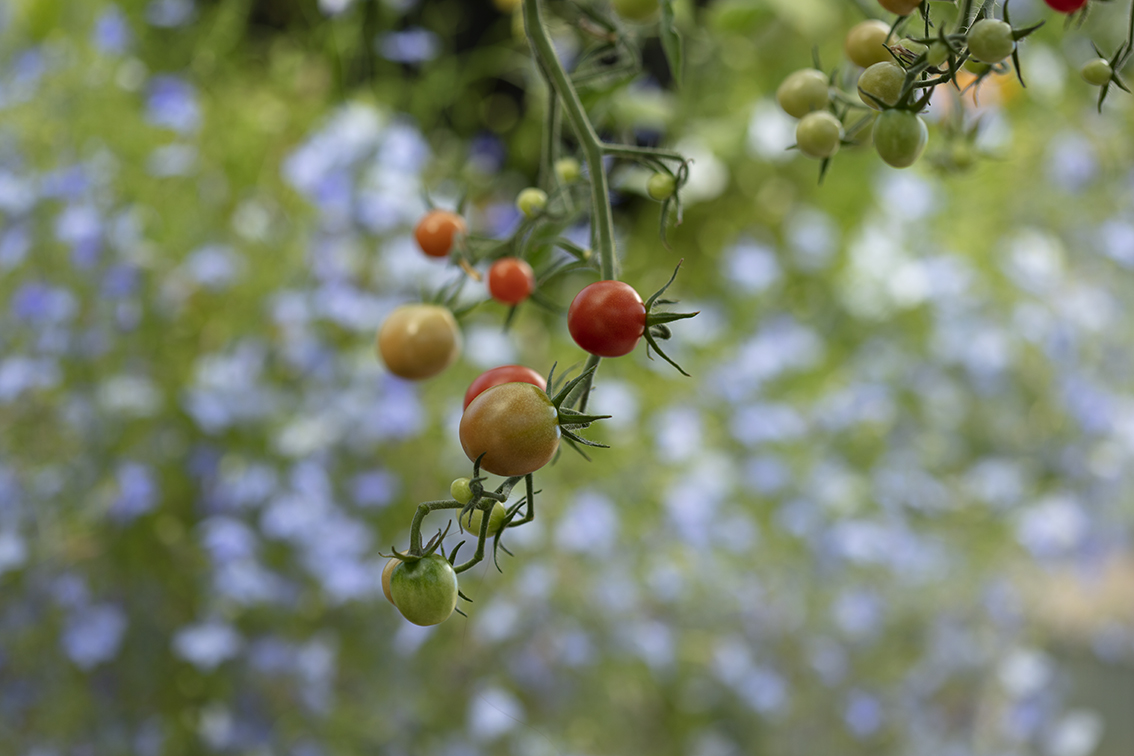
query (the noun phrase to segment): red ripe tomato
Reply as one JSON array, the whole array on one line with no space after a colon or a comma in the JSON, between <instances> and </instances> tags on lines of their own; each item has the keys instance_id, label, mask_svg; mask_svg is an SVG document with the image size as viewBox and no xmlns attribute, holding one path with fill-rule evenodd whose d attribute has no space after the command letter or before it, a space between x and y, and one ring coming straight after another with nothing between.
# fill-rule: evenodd
<instances>
[{"instance_id":1,"label":"red ripe tomato","mask_svg":"<svg viewBox=\"0 0 1134 756\"><path fill-rule=\"evenodd\" d=\"M463 218L458 214L448 211L435 209L426 213L419 222L415 229L414 235L419 246L426 255L433 257L445 257L449 255L456 235L467 233L467 226Z\"/></svg>"},{"instance_id":2,"label":"red ripe tomato","mask_svg":"<svg viewBox=\"0 0 1134 756\"><path fill-rule=\"evenodd\" d=\"M1049 7L1056 11L1069 14L1079 10L1086 5L1087 0L1044 0Z\"/></svg>"},{"instance_id":3,"label":"red ripe tomato","mask_svg":"<svg viewBox=\"0 0 1134 756\"><path fill-rule=\"evenodd\" d=\"M506 383L517 382L522 382L531 384L545 390L546 386L545 378L533 369L518 365L506 365L491 369L483 373L474 380L465 394L463 408L466 409L475 398L489 388Z\"/></svg>"},{"instance_id":4,"label":"red ripe tomato","mask_svg":"<svg viewBox=\"0 0 1134 756\"><path fill-rule=\"evenodd\" d=\"M532 267L524 260L512 257L508 257L500 259L493 263L488 272L487 283L490 295L497 301L507 305L516 305L527 299L535 288L535 276Z\"/></svg>"},{"instance_id":5,"label":"red ripe tomato","mask_svg":"<svg viewBox=\"0 0 1134 756\"><path fill-rule=\"evenodd\" d=\"M580 291L571 304L568 314L568 328L575 342L587 352L602 357L617 357L632 352L645 330L647 313L642 299L632 287L622 282L603 280L589 285Z\"/></svg>"}]
</instances>

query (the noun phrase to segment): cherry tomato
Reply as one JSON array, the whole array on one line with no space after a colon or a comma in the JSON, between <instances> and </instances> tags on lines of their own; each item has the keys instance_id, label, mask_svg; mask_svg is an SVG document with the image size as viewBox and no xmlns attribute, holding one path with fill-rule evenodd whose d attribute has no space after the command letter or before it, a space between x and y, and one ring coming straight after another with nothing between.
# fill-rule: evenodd
<instances>
[{"instance_id":1,"label":"cherry tomato","mask_svg":"<svg viewBox=\"0 0 1134 756\"><path fill-rule=\"evenodd\" d=\"M1087 0L1045 0L1046 4L1054 10L1059 12L1069 14L1077 11L1087 4Z\"/></svg>"},{"instance_id":2,"label":"cherry tomato","mask_svg":"<svg viewBox=\"0 0 1134 756\"><path fill-rule=\"evenodd\" d=\"M407 562L400 559L391 574L391 597L394 604L409 622L422 626L436 625L446 620L455 609L458 596L458 583L456 573L446 559L437 553L414 561Z\"/></svg>"},{"instance_id":3,"label":"cherry tomato","mask_svg":"<svg viewBox=\"0 0 1134 756\"><path fill-rule=\"evenodd\" d=\"M642 299L634 289L624 282L604 280L588 285L577 294L569 308L568 317L568 329L576 343L587 352L602 357L618 357L633 351L646 328L646 310Z\"/></svg>"},{"instance_id":4,"label":"cherry tomato","mask_svg":"<svg viewBox=\"0 0 1134 756\"><path fill-rule=\"evenodd\" d=\"M452 480L450 487L450 493L453 499L463 505L468 503L472 499L473 495L470 484L470 479L466 477L462 477Z\"/></svg>"},{"instance_id":5,"label":"cherry tomato","mask_svg":"<svg viewBox=\"0 0 1134 756\"><path fill-rule=\"evenodd\" d=\"M901 16L911 15L921 4L921 0L879 0L881 6L886 10Z\"/></svg>"},{"instance_id":6,"label":"cherry tomato","mask_svg":"<svg viewBox=\"0 0 1134 756\"><path fill-rule=\"evenodd\" d=\"M571 183L575 181L579 178L581 171L581 167L579 161L574 158L568 157L557 160L554 165L554 170L558 180L562 183Z\"/></svg>"},{"instance_id":7,"label":"cherry tomato","mask_svg":"<svg viewBox=\"0 0 1134 756\"><path fill-rule=\"evenodd\" d=\"M495 261L490 268L487 277L487 284L490 295L498 302L508 305L515 305L519 304L528 298L534 290L536 284L534 271L530 265L522 259L511 257L506 257Z\"/></svg>"},{"instance_id":8,"label":"cherry tomato","mask_svg":"<svg viewBox=\"0 0 1134 756\"><path fill-rule=\"evenodd\" d=\"M891 61L877 63L866 69L858 79L858 90L863 103L876 110L882 109L875 99L887 105L894 106L897 102L905 81L906 73L902 67Z\"/></svg>"},{"instance_id":9,"label":"cherry tomato","mask_svg":"<svg viewBox=\"0 0 1134 756\"><path fill-rule=\"evenodd\" d=\"M949 47L944 43L939 41L933 43L929 48L927 53L926 62L933 67L940 67L948 60L949 54Z\"/></svg>"},{"instance_id":10,"label":"cherry tomato","mask_svg":"<svg viewBox=\"0 0 1134 756\"><path fill-rule=\"evenodd\" d=\"M426 213L419 222L415 229L414 235L419 246L426 255L433 257L447 257L450 253L456 236L467 234L467 226L463 218L458 214L448 211L435 209Z\"/></svg>"},{"instance_id":11,"label":"cherry tomato","mask_svg":"<svg viewBox=\"0 0 1134 756\"><path fill-rule=\"evenodd\" d=\"M798 123L796 133L797 146L803 154L816 159L830 158L838 152L843 134L842 124L834 115L827 111L818 111L805 115Z\"/></svg>"},{"instance_id":12,"label":"cherry tomato","mask_svg":"<svg viewBox=\"0 0 1134 756\"><path fill-rule=\"evenodd\" d=\"M380 328L377 339L377 351L390 372L405 379L418 380L431 377L441 372L456 360L461 350L461 336L456 320L448 309L435 305L412 304L399 307L393 311Z\"/></svg>"},{"instance_id":13,"label":"cherry tomato","mask_svg":"<svg viewBox=\"0 0 1134 756\"><path fill-rule=\"evenodd\" d=\"M544 377L533 369L518 365L505 365L485 371L471 383L465 394L463 408L467 408L474 399L489 388L506 383L517 382L527 383L536 386L542 390L546 390L546 382Z\"/></svg>"},{"instance_id":14,"label":"cherry tomato","mask_svg":"<svg viewBox=\"0 0 1134 756\"><path fill-rule=\"evenodd\" d=\"M855 64L863 68L867 68L876 63L892 61L892 57L886 48L885 43L890 33L890 25L874 19L861 22L850 29L845 39L844 46L847 57Z\"/></svg>"},{"instance_id":15,"label":"cherry tomato","mask_svg":"<svg viewBox=\"0 0 1134 756\"><path fill-rule=\"evenodd\" d=\"M623 19L642 22L652 19L659 10L658 0L613 0L613 6L616 13Z\"/></svg>"},{"instance_id":16,"label":"cherry tomato","mask_svg":"<svg viewBox=\"0 0 1134 756\"><path fill-rule=\"evenodd\" d=\"M878 116L873 129L873 138L876 150L886 163L897 168L905 168L916 162L926 147L928 136L927 128L923 120L915 114L905 110L886 110Z\"/></svg>"},{"instance_id":17,"label":"cherry tomato","mask_svg":"<svg viewBox=\"0 0 1134 756\"><path fill-rule=\"evenodd\" d=\"M559 446L560 431L556 409L545 391L528 383L514 382L495 386L486 390L474 399L465 410L460 421L459 436L463 449L470 460L475 461L482 453L481 469L497 475L508 476L526 475L543 467L553 458Z\"/></svg>"},{"instance_id":18,"label":"cherry tomato","mask_svg":"<svg viewBox=\"0 0 1134 756\"><path fill-rule=\"evenodd\" d=\"M647 193L653 199L659 201L664 201L673 195L676 188L676 181L675 177L667 173L658 172L652 175L647 183Z\"/></svg>"},{"instance_id":19,"label":"cherry tomato","mask_svg":"<svg viewBox=\"0 0 1134 756\"><path fill-rule=\"evenodd\" d=\"M460 525L466 532L474 536L479 536L483 518L482 510L474 510L459 518ZM506 509L502 503L495 502L489 517L488 536L493 536L500 530L506 515Z\"/></svg>"},{"instance_id":20,"label":"cherry tomato","mask_svg":"<svg viewBox=\"0 0 1134 756\"><path fill-rule=\"evenodd\" d=\"M394 605L394 602L391 591L391 577L394 569L402 561L396 557L390 559L385 566L383 570L381 579L383 592L388 601Z\"/></svg>"},{"instance_id":21,"label":"cherry tomato","mask_svg":"<svg viewBox=\"0 0 1134 756\"><path fill-rule=\"evenodd\" d=\"M776 93L777 102L785 112L794 117L800 118L810 112L827 108L829 93L829 78L823 73L815 69L801 69L790 74L779 86Z\"/></svg>"},{"instance_id":22,"label":"cherry tomato","mask_svg":"<svg viewBox=\"0 0 1134 756\"><path fill-rule=\"evenodd\" d=\"M541 213L546 206L548 199L548 195L542 190L534 187L530 187L521 191L517 196L516 205L519 210L528 218L532 218Z\"/></svg>"},{"instance_id":23,"label":"cherry tomato","mask_svg":"<svg viewBox=\"0 0 1134 756\"><path fill-rule=\"evenodd\" d=\"M1015 48L1016 44L1013 38L1013 31L1010 25L1002 20L986 18L974 23L967 34L967 43L972 57L978 61L990 64L995 64L1009 57Z\"/></svg>"},{"instance_id":24,"label":"cherry tomato","mask_svg":"<svg viewBox=\"0 0 1134 756\"><path fill-rule=\"evenodd\" d=\"M1087 62L1081 69L1081 74L1086 81L1091 84L1097 86L1103 86L1109 83L1113 77L1113 70L1109 62L1101 58Z\"/></svg>"}]
</instances>

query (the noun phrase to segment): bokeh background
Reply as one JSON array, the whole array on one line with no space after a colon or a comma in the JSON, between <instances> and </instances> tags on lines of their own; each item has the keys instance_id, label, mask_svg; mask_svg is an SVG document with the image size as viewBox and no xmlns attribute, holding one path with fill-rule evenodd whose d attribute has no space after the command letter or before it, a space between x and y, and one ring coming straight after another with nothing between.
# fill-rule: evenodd
<instances>
[{"instance_id":1,"label":"bokeh background","mask_svg":"<svg viewBox=\"0 0 1134 756\"><path fill-rule=\"evenodd\" d=\"M450 208L464 195L475 232L502 236L518 223L514 194L537 179L543 97L508 2L454 0L12 0L0 5L0 753L39 756L202 754L516 756L899 754L906 756L1129 756L1134 750L1134 401L1130 392L1134 361L1134 113L1129 95L1115 91L1100 114L1077 66L1122 41L1126 3L1099 3L1083 29L1067 28L1037 0L1013 0L1013 20L1050 19L1021 49L1027 89L1002 76L981 89L975 167L946 130L956 97L935 100L928 156L904 173L887 168L868 147L841 151L821 187L816 164L790 151L794 126L771 99L778 81L819 54L824 66L842 65L841 38L874 4L831 0L678 2L689 66L678 90L649 26L629 30L642 39L643 71L633 82L591 89L586 102L607 139L675 147L694 158L684 223L658 242L658 205L643 197L644 174L613 165L622 278L649 293L684 259L674 294L701 315L676 325L671 352L694 376L688 379L639 351L601 365L594 406L613 415L590 435L611 445L586 462L570 452L540 474L537 521L510 533L502 575L486 564L462 575L468 614L427 630L407 624L380 594L381 551L405 546L415 503L445 496L451 479L471 472L455 436L464 389L481 370L503 363L580 365L563 320L528 306L504 334L504 308L487 302L464 319L465 356L442 376L417 385L388 376L373 354L373 334L389 310L452 278L452 271L418 253L409 234L429 197ZM565 61L581 50L574 29L553 27ZM564 305L588 279L576 275L547 294Z\"/></svg>"}]
</instances>

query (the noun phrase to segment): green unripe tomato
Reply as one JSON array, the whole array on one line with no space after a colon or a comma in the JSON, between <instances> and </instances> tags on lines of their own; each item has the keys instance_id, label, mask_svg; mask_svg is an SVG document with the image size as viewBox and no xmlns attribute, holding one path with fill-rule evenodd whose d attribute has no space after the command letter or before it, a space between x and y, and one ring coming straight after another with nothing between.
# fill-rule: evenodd
<instances>
[{"instance_id":1,"label":"green unripe tomato","mask_svg":"<svg viewBox=\"0 0 1134 756\"><path fill-rule=\"evenodd\" d=\"M476 509L459 518L460 525L466 532L474 536L479 536L483 518L483 511ZM494 502L489 521L487 536L492 537L500 530L506 515L506 509L502 503Z\"/></svg>"},{"instance_id":2,"label":"green unripe tomato","mask_svg":"<svg viewBox=\"0 0 1134 756\"><path fill-rule=\"evenodd\" d=\"M1015 48L1015 42L1012 27L1004 21L995 19L980 19L970 28L967 38L968 46L972 57L979 61L990 64L995 64L1009 57Z\"/></svg>"},{"instance_id":3,"label":"green unripe tomato","mask_svg":"<svg viewBox=\"0 0 1134 756\"><path fill-rule=\"evenodd\" d=\"M470 484L470 478L462 477L453 480L450 486L450 493L453 499L463 505L471 501L473 495Z\"/></svg>"},{"instance_id":4,"label":"green unripe tomato","mask_svg":"<svg viewBox=\"0 0 1134 756\"><path fill-rule=\"evenodd\" d=\"M530 187L521 191L518 195L516 201L517 208L528 218L532 218L541 213L546 206L548 198L546 193L542 190L534 187Z\"/></svg>"},{"instance_id":5,"label":"green unripe tomato","mask_svg":"<svg viewBox=\"0 0 1134 756\"><path fill-rule=\"evenodd\" d=\"M978 76L987 72L991 69L991 65L978 61L975 59L970 57L963 65L963 69Z\"/></svg>"},{"instance_id":6,"label":"green unripe tomato","mask_svg":"<svg viewBox=\"0 0 1134 756\"><path fill-rule=\"evenodd\" d=\"M818 111L808 114L801 119L797 125L796 138L797 146L803 154L816 159L830 158L835 155L838 151L843 134L842 124L834 115L826 111Z\"/></svg>"},{"instance_id":7,"label":"green unripe tomato","mask_svg":"<svg viewBox=\"0 0 1134 756\"><path fill-rule=\"evenodd\" d=\"M878 116L874 125L873 134L874 145L881 158L888 164L897 168L908 167L918 160L925 148L928 140L928 133L926 125L920 117L908 111L900 110L886 110Z\"/></svg>"},{"instance_id":8,"label":"green unripe tomato","mask_svg":"<svg viewBox=\"0 0 1134 756\"><path fill-rule=\"evenodd\" d=\"M792 73L781 83L776 93L777 102L785 112L794 117L801 118L811 112L825 109L828 103L829 91L829 78L817 69L802 69Z\"/></svg>"},{"instance_id":9,"label":"green unripe tomato","mask_svg":"<svg viewBox=\"0 0 1134 756\"><path fill-rule=\"evenodd\" d=\"M383 570L381 579L383 592L388 601L395 606L391 591L391 579L393 571L401 560L395 557L390 559L385 566Z\"/></svg>"},{"instance_id":10,"label":"green unripe tomato","mask_svg":"<svg viewBox=\"0 0 1134 756\"><path fill-rule=\"evenodd\" d=\"M926 61L931 67L939 67L947 61L949 56L949 48L944 42L934 42L928 49Z\"/></svg>"},{"instance_id":11,"label":"green unripe tomato","mask_svg":"<svg viewBox=\"0 0 1134 756\"><path fill-rule=\"evenodd\" d=\"M1087 62L1081 69L1081 74L1088 83L1097 86L1103 86L1109 83L1113 77L1113 70L1109 62L1101 58Z\"/></svg>"},{"instance_id":12,"label":"green unripe tomato","mask_svg":"<svg viewBox=\"0 0 1134 756\"><path fill-rule=\"evenodd\" d=\"M579 178L581 171L581 167L578 160L571 157L558 159L554 165L554 169L556 176L560 182L565 184L572 183Z\"/></svg>"},{"instance_id":13,"label":"green unripe tomato","mask_svg":"<svg viewBox=\"0 0 1134 756\"><path fill-rule=\"evenodd\" d=\"M899 41L899 45L917 56L928 51L929 48L925 45L908 38L904 38Z\"/></svg>"},{"instance_id":14,"label":"green unripe tomato","mask_svg":"<svg viewBox=\"0 0 1134 756\"><path fill-rule=\"evenodd\" d=\"M647 184L647 193L653 199L659 201L664 201L674 194L676 187L676 181L675 177L667 173L662 173L658 172L651 176Z\"/></svg>"},{"instance_id":15,"label":"green unripe tomato","mask_svg":"<svg viewBox=\"0 0 1134 756\"><path fill-rule=\"evenodd\" d=\"M861 98L866 105L876 110L883 109L874 99L890 106L897 104L903 86L905 81L906 73L902 67L892 62L881 62L871 66L864 71L858 80L858 90Z\"/></svg>"},{"instance_id":16,"label":"green unripe tomato","mask_svg":"<svg viewBox=\"0 0 1134 756\"><path fill-rule=\"evenodd\" d=\"M851 28L844 41L844 50L849 60L862 68L866 68L876 63L892 60L885 43L890 33L890 26L882 21L872 19L860 23Z\"/></svg>"},{"instance_id":17,"label":"green unripe tomato","mask_svg":"<svg viewBox=\"0 0 1134 756\"><path fill-rule=\"evenodd\" d=\"M458 595L458 583L456 574L447 560L438 553L413 561L401 561L394 567L391 577L391 597L394 604L409 622L422 626L436 625L446 620L454 612Z\"/></svg>"},{"instance_id":18,"label":"green unripe tomato","mask_svg":"<svg viewBox=\"0 0 1134 756\"><path fill-rule=\"evenodd\" d=\"M612 4L615 11L621 18L633 21L644 22L652 19L657 13L660 7L658 0L612 0Z\"/></svg>"}]
</instances>

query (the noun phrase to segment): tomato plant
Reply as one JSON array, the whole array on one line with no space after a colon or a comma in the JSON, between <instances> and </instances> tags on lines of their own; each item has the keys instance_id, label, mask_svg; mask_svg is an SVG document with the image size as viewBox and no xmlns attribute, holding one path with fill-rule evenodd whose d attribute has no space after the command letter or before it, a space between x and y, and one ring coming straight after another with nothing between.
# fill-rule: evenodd
<instances>
[{"instance_id":1,"label":"tomato plant","mask_svg":"<svg viewBox=\"0 0 1134 756\"><path fill-rule=\"evenodd\" d=\"M777 102L785 112L799 119L811 111L826 109L829 97L829 80L827 75L815 69L802 69L791 74L781 83L776 92Z\"/></svg>"},{"instance_id":2,"label":"tomato plant","mask_svg":"<svg viewBox=\"0 0 1134 756\"><path fill-rule=\"evenodd\" d=\"M487 280L488 290L493 299L503 304L514 306L520 304L529 297L534 290L536 283L534 271L526 261L513 257L506 257L495 261L489 269Z\"/></svg>"},{"instance_id":3,"label":"tomato plant","mask_svg":"<svg viewBox=\"0 0 1134 756\"><path fill-rule=\"evenodd\" d=\"M1113 78L1114 71L1108 60L1100 58L1087 62L1081 69L1081 74L1085 81L1095 86L1103 86L1109 83Z\"/></svg>"},{"instance_id":4,"label":"tomato plant","mask_svg":"<svg viewBox=\"0 0 1134 756\"><path fill-rule=\"evenodd\" d=\"M881 110L883 106L891 106L896 105L905 81L906 73L903 68L891 61L874 64L865 70L858 79L858 91L864 104L876 110Z\"/></svg>"},{"instance_id":5,"label":"tomato plant","mask_svg":"<svg viewBox=\"0 0 1134 756\"><path fill-rule=\"evenodd\" d=\"M491 473L506 476L521 476L536 471L551 461L559 447L560 431L557 411L550 398L542 389L525 382L513 382L495 386L484 391L468 405L462 416L459 427L460 442L469 460L476 461L479 457L481 469Z\"/></svg>"},{"instance_id":6,"label":"tomato plant","mask_svg":"<svg viewBox=\"0 0 1134 756\"><path fill-rule=\"evenodd\" d=\"M800 120L797 126L796 135L797 146L801 152L809 157L819 159L830 158L838 152L843 131L841 122L832 114L826 111L819 111L808 114Z\"/></svg>"},{"instance_id":7,"label":"tomato plant","mask_svg":"<svg viewBox=\"0 0 1134 756\"><path fill-rule=\"evenodd\" d=\"M469 386L464 397L463 408L467 408L472 401L483 392L492 387L506 383L515 382L523 382L536 386L542 390L546 389L546 380L541 374L530 368L519 365L505 365L488 370L477 377Z\"/></svg>"},{"instance_id":8,"label":"tomato plant","mask_svg":"<svg viewBox=\"0 0 1134 756\"><path fill-rule=\"evenodd\" d=\"M461 350L461 338L459 328L451 311L442 306L421 304L408 304L395 309L382 324L377 337L377 352L389 371L400 377L412 380L429 378L443 371L457 359Z\"/></svg>"},{"instance_id":9,"label":"tomato plant","mask_svg":"<svg viewBox=\"0 0 1134 756\"><path fill-rule=\"evenodd\" d=\"M967 41L972 57L978 61L990 64L994 64L1004 60L1011 55L1016 45L1012 28L1008 23L997 19L985 18L975 22L968 33Z\"/></svg>"},{"instance_id":10,"label":"tomato plant","mask_svg":"<svg viewBox=\"0 0 1134 756\"><path fill-rule=\"evenodd\" d=\"M461 216L450 211L434 209L421 218L414 231L415 238L422 251L428 256L443 258L449 255L457 238L467 233L467 225Z\"/></svg>"},{"instance_id":11,"label":"tomato plant","mask_svg":"<svg viewBox=\"0 0 1134 756\"><path fill-rule=\"evenodd\" d=\"M435 625L445 621L455 611L458 594L458 580L453 568L445 558L438 554L431 554L420 558L406 561L398 559L391 575L390 594L392 601L406 619L416 625L425 626Z\"/></svg>"},{"instance_id":12,"label":"tomato plant","mask_svg":"<svg viewBox=\"0 0 1134 756\"><path fill-rule=\"evenodd\" d=\"M637 292L627 284L617 281L604 280L589 285L579 292L571 303L568 313L568 329L576 344L589 353L602 357L618 357L633 351L646 329L646 307Z\"/></svg>"},{"instance_id":13,"label":"tomato plant","mask_svg":"<svg viewBox=\"0 0 1134 756\"><path fill-rule=\"evenodd\" d=\"M890 34L890 26L882 21L872 19L858 23L847 33L844 43L844 50L849 60L859 67L867 68L876 63L892 61L892 58L885 44Z\"/></svg>"},{"instance_id":14,"label":"tomato plant","mask_svg":"<svg viewBox=\"0 0 1134 756\"><path fill-rule=\"evenodd\" d=\"M901 168L910 166L920 157L926 146L928 139L927 128L923 119L911 112L902 110L887 110L879 115L874 126L873 137L876 150L882 159L891 166Z\"/></svg>"}]
</instances>

